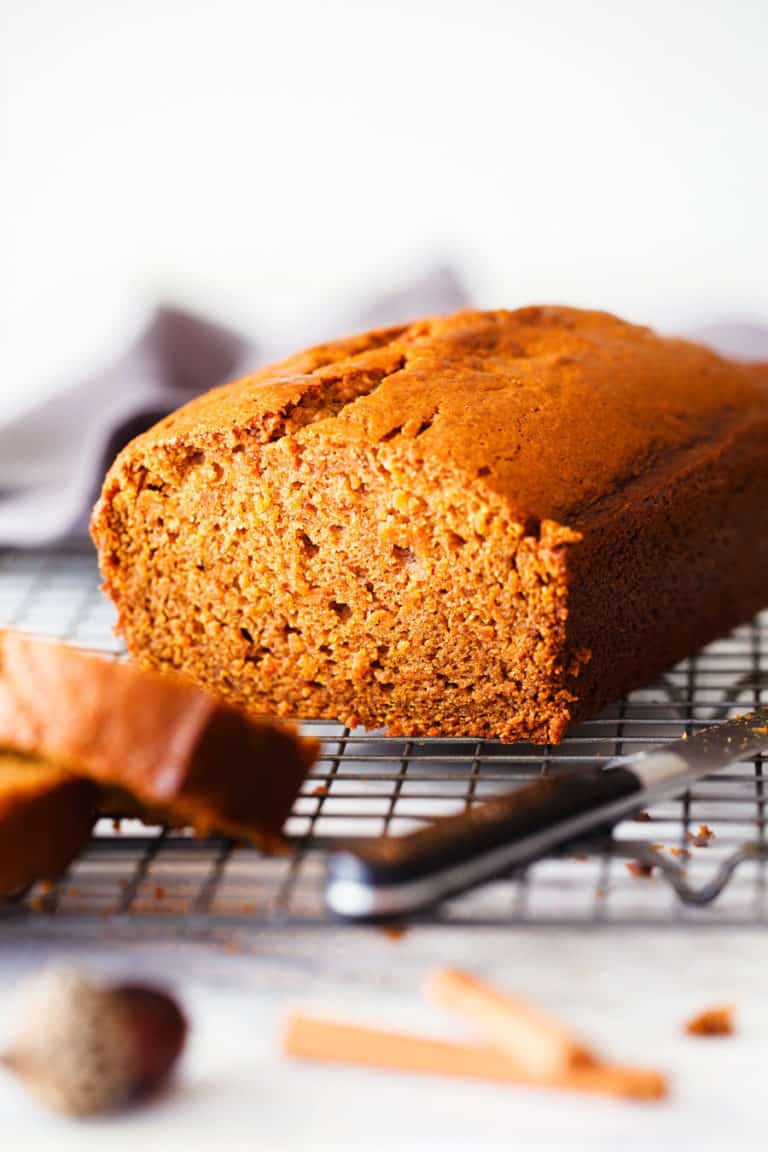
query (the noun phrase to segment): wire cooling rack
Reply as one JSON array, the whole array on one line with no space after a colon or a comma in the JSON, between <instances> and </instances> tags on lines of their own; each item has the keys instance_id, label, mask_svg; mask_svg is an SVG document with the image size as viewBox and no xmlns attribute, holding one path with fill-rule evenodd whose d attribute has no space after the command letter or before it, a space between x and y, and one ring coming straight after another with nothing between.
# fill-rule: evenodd
<instances>
[{"instance_id":1,"label":"wire cooling rack","mask_svg":"<svg viewBox=\"0 0 768 1152\"><path fill-rule=\"evenodd\" d=\"M305 727L322 740L322 754L285 827L293 852L269 858L250 848L125 821L118 828L105 819L98 823L90 844L56 885L37 885L23 899L3 906L4 918L68 922L105 918L192 927L285 925L320 926L329 922L322 899L324 853L332 839L341 835L399 835L541 775L570 772L694 732L698 728L768 701L768 614L764 614L671 670L663 679L620 700L599 717L575 727L560 746L542 748L468 739L395 739L320 721ZM541 861L523 873L451 901L427 919L436 923L505 926L532 924L583 925L765 924L768 917L765 870L767 793L760 756L706 779L676 800L662 803L617 827L613 841L592 841L577 852ZM0 552L0 625L45 634L78 646L118 654L111 607L100 591L92 552L62 551L47 553ZM702 907L679 900L675 886L699 886L739 862L717 900Z\"/></svg>"}]
</instances>

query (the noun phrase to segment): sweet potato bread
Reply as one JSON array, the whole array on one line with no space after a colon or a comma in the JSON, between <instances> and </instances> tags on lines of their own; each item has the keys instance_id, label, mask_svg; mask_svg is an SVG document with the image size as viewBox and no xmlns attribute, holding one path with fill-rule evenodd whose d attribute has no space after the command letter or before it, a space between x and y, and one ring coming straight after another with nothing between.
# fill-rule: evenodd
<instances>
[{"instance_id":1,"label":"sweet potato bread","mask_svg":"<svg viewBox=\"0 0 768 1152\"><path fill-rule=\"evenodd\" d=\"M178 670L251 710L332 718L409 735L451 735L558 741L568 726L728 629L768 602L768 366L735 364L691 343L666 339L609 315L557 307L532 307L513 312L468 312L368 334L315 349L211 392L165 419L122 451L107 478L92 521L106 588L118 608L120 628L132 653L148 667Z\"/></svg>"},{"instance_id":2,"label":"sweet potato bread","mask_svg":"<svg viewBox=\"0 0 768 1152\"><path fill-rule=\"evenodd\" d=\"M278 835L313 760L317 746L284 726L255 719L177 677L163 676L11 631L0 632L0 746L30 755L50 758L78 776L128 791L136 800L171 823L189 823L204 833L213 830L267 842Z\"/></svg>"},{"instance_id":3,"label":"sweet potato bread","mask_svg":"<svg viewBox=\"0 0 768 1152\"><path fill-rule=\"evenodd\" d=\"M87 840L96 816L97 789L91 782L75 778L60 766L43 759L23 756L0 748L0 894L4 895L18 891L38 879L53 879L63 871Z\"/></svg>"}]
</instances>

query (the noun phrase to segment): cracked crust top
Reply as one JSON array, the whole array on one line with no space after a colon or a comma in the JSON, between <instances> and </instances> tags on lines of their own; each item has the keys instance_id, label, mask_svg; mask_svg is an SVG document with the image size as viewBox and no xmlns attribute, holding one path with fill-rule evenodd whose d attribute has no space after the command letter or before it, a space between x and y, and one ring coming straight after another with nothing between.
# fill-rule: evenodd
<instances>
[{"instance_id":1,"label":"cracked crust top","mask_svg":"<svg viewBox=\"0 0 768 1152\"><path fill-rule=\"evenodd\" d=\"M531 307L515 311L469 312L375 332L318 347L209 392L165 419L128 448L123 458L137 463L156 446L218 442L264 444L294 433L299 441L318 436L349 442L390 442L412 461L427 459L463 470L505 499L523 522L551 519L576 528L626 490L656 484L687 455L766 409L768 366L736 365L697 345L662 337L605 313L557 307Z\"/></svg>"}]
</instances>

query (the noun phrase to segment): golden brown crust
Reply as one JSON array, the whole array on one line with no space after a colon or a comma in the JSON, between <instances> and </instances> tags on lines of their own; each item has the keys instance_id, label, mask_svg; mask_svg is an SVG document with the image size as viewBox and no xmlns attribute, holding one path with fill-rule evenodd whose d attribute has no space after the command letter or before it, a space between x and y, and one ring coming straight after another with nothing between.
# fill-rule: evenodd
<instances>
[{"instance_id":1,"label":"golden brown crust","mask_svg":"<svg viewBox=\"0 0 768 1152\"><path fill-rule=\"evenodd\" d=\"M693 344L663 339L606 314L562 308L527 308L516 312L460 313L315 349L208 394L169 417L125 449L111 470L92 521L106 583L130 650L149 667L176 668L250 709L337 718L406 735L466 735L558 741L570 722L752 613L767 599L755 572L768 557L768 369L730 363Z\"/></svg>"},{"instance_id":2,"label":"golden brown crust","mask_svg":"<svg viewBox=\"0 0 768 1152\"><path fill-rule=\"evenodd\" d=\"M37 880L55 878L62 872L88 839L96 814L97 790L92 783L74 777L59 765L36 758L27 758L6 750L0 750L0 893L9 894L20 890Z\"/></svg>"},{"instance_id":3,"label":"golden brown crust","mask_svg":"<svg viewBox=\"0 0 768 1152\"><path fill-rule=\"evenodd\" d=\"M649 329L629 324L609 314L558 307L531 307L512 312L467 312L376 332L316 348L207 393L160 422L128 450L135 459L163 444L245 437L269 443L289 432L363 444L394 440L409 459L430 458L475 477L481 472L486 486L506 500L519 519L554 520L574 527L633 482L658 479L657 469L677 463L679 456L765 410L768 370L729 362L700 346L681 340L661 339Z\"/></svg>"},{"instance_id":4,"label":"golden brown crust","mask_svg":"<svg viewBox=\"0 0 768 1152\"><path fill-rule=\"evenodd\" d=\"M147 805L167 806L177 817L208 830L278 834L314 757L315 746L286 728L252 719L175 677L165 677L13 632L0 632L0 744L33 755L44 756L68 767L74 774L126 789Z\"/></svg>"}]
</instances>

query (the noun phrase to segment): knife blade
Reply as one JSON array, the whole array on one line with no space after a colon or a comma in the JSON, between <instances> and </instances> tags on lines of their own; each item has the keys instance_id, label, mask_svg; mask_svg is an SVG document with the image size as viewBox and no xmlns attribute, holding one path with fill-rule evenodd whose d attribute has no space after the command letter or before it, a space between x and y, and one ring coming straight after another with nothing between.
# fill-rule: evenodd
<instances>
[{"instance_id":1,"label":"knife blade","mask_svg":"<svg viewBox=\"0 0 768 1152\"><path fill-rule=\"evenodd\" d=\"M414 913L522 867L599 829L608 830L633 812L680 793L701 777L768 751L768 705L701 730L695 734L633 757L617 757L601 767L545 777L402 837L367 838L338 842L326 861L325 902L333 913L347 919L374 920Z\"/></svg>"}]
</instances>

